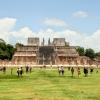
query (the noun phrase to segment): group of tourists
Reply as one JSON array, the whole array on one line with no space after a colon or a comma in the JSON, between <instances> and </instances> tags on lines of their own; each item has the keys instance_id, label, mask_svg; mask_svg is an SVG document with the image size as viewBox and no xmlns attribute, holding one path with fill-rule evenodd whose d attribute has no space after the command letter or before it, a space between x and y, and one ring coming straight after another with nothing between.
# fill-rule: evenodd
<instances>
[{"instance_id":1,"label":"group of tourists","mask_svg":"<svg viewBox=\"0 0 100 100\"><path fill-rule=\"evenodd\" d=\"M84 67L84 75L85 77L88 76L88 68L86 67ZM92 66L90 69L90 75L94 74L93 73L94 68Z\"/></svg>"},{"instance_id":2,"label":"group of tourists","mask_svg":"<svg viewBox=\"0 0 100 100\"><path fill-rule=\"evenodd\" d=\"M22 67L20 68L18 67L17 71L18 77L22 77L23 71Z\"/></svg>"},{"instance_id":3,"label":"group of tourists","mask_svg":"<svg viewBox=\"0 0 100 100\"><path fill-rule=\"evenodd\" d=\"M18 77L22 77L22 75L24 72L23 68L21 66L20 68L18 67L17 71ZM30 66L25 66L26 70L26 75L30 70L30 74L32 71L32 67L31 66L29 67Z\"/></svg>"},{"instance_id":4,"label":"group of tourists","mask_svg":"<svg viewBox=\"0 0 100 100\"><path fill-rule=\"evenodd\" d=\"M64 71L65 73L63 66L59 67L58 68L58 72L60 76L61 74L64 75ZM71 70L72 78L74 74L74 68L72 66ZM69 66L68 69L69 70L70 70Z\"/></svg>"},{"instance_id":5,"label":"group of tourists","mask_svg":"<svg viewBox=\"0 0 100 100\"><path fill-rule=\"evenodd\" d=\"M22 77L22 75L24 72L24 71L22 67L18 67L17 71L18 77ZM58 74L60 75L64 75L65 72L63 66L59 67L58 68ZM87 77L89 72L88 71L89 68L88 67L84 67L83 69L84 75L84 77ZM32 71L32 66L27 66L29 65L25 66L26 74L29 72L31 73ZM68 67L68 71L71 71L71 75L73 78L74 75L74 71L75 73L74 68L75 67ZM2 71L5 75L6 71L6 66L2 66L4 67L0 67L0 71ZM78 77L80 77L81 73L81 71L79 67L78 66L77 71ZM92 67L90 67L90 75L92 75L94 70L94 68ZM11 66L11 74L13 74L13 69ZM96 69L96 73L98 73L98 66Z\"/></svg>"},{"instance_id":6,"label":"group of tourists","mask_svg":"<svg viewBox=\"0 0 100 100\"><path fill-rule=\"evenodd\" d=\"M64 75L64 70L63 66L59 67L58 68L59 76L60 74Z\"/></svg>"},{"instance_id":7,"label":"group of tourists","mask_svg":"<svg viewBox=\"0 0 100 100\"><path fill-rule=\"evenodd\" d=\"M22 77L22 75L24 72L23 68L22 67L18 67L17 70L18 77ZM26 73L30 72L31 74L32 70L32 66L29 67L28 64L26 67L25 65ZM2 66L4 67L0 67L0 71L2 71L5 75L6 71L6 66ZM11 66L10 73L13 74L13 68Z\"/></svg>"},{"instance_id":8,"label":"group of tourists","mask_svg":"<svg viewBox=\"0 0 100 100\"><path fill-rule=\"evenodd\" d=\"M2 66L4 67L0 67L0 71L3 71L4 75L6 72L6 66Z\"/></svg>"},{"instance_id":9,"label":"group of tourists","mask_svg":"<svg viewBox=\"0 0 100 100\"><path fill-rule=\"evenodd\" d=\"M30 72L31 74L32 70L32 66L29 67L28 64L26 67L25 65L26 71L26 73Z\"/></svg>"},{"instance_id":10,"label":"group of tourists","mask_svg":"<svg viewBox=\"0 0 100 100\"><path fill-rule=\"evenodd\" d=\"M64 75L64 70L63 66L59 67L58 68L58 74L61 75L61 74ZM85 67L83 68L84 76L85 77L89 76L88 75L88 67ZM75 72L73 67L69 68L71 67L68 67L68 71L71 71L72 78L74 76L74 72ZM78 66L77 71L78 77L80 77L81 73L81 71L79 67ZM94 74L93 73L94 68L92 67L90 67L90 75ZM98 73L98 68L96 68L96 73Z\"/></svg>"}]
</instances>

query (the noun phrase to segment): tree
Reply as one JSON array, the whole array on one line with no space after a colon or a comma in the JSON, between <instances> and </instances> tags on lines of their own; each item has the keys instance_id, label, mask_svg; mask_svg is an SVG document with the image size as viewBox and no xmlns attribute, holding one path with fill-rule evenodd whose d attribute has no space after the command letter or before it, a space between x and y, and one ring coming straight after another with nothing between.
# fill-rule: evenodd
<instances>
[{"instance_id":1,"label":"tree","mask_svg":"<svg viewBox=\"0 0 100 100\"><path fill-rule=\"evenodd\" d=\"M20 43L16 43L15 45L15 49L16 51L19 46L24 46L24 45Z\"/></svg>"},{"instance_id":2,"label":"tree","mask_svg":"<svg viewBox=\"0 0 100 100\"><path fill-rule=\"evenodd\" d=\"M100 57L100 52L96 52L98 53L95 53L95 57Z\"/></svg>"},{"instance_id":3,"label":"tree","mask_svg":"<svg viewBox=\"0 0 100 100\"><path fill-rule=\"evenodd\" d=\"M3 52L1 48L0 49L0 59L3 58Z\"/></svg>"},{"instance_id":4,"label":"tree","mask_svg":"<svg viewBox=\"0 0 100 100\"><path fill-rule=\"evenodd\" d=\"M10 58L10 54L6 51L3 51L2 57L3 61L5 59L9 59Z\"/></svg>"},{"instance_id":5,"label":"tree","mask_svg":"<svg viewBox=\"0 0 100 100\"><path fill-rule=\"evenodd\" d=\"M4 52L7 48L6 47L6 44L4 43L0 43L0 47Z\"/></svg>"},{"instance_id":6,"label":"tree","mask_svg":"<svg viewBox=\"0 0 100 100\"><path fill-rule=\"evenodd\" d=\"M86 49L85 52L85 56L92 58L96 57L95 56L95 53L93 49L89 48L90 49Z\"/></svg>"},{"instance_id":7,"label":"tree","mask_svg":"<svg viewBox=\"0 0 100 100\"><path fill-rule=\"evenodd\" d=\"M14 45L9 44L5 44L7 43L2 39L0 37L0 59L4 60L5 59L10 59L8 60L12 59L12 55L14 54L15 50L16 49L12 46Z\"/></svg>"},{"instance_id":8,"label":"tree","mask_svg":"<svg viewBox=\"0 0 100 100\"><path fill-rule=\"evenodd\" d=\"M76 48L76 50L79 54L79 56L84 56L84 48L79 46L79 47Z\"/></svg>"},{"instance_id":9,"label":"tree","mask_svg":"<svg viewBox=\"0 0 100 100\"><path fill-rule=\"evenodd\" d=\"M66 42L65 40L65 46L69 46L69 42Z\"/></svg>"},{"instance_id":10,"label":"tree","mask_svg":"<svg viewBox=\"0 0 100 100\"><path fill-rule=\"evenodd\" d=\"M9 59L11 59L15 51L15 47L14 49L13 45L9 44L7 44L7 50L6 51L9 55Z\"/></svg>"}]
</instances>

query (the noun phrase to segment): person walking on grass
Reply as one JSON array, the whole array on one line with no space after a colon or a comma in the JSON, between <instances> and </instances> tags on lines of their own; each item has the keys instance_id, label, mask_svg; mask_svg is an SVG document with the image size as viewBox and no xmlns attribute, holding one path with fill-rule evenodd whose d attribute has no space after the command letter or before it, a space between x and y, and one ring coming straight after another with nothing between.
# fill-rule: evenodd
<instances>
[{"instance_id":1,"label":"person walking on grass","mask_svg":"<svg viewBox=\"0 0 100 100\"><path fill-rule=\"evenodd\" d=\"M68 71L70 71L70 65L68 68Z\"/></svg>"},{"instance_id":2,"label":"person walking on grass","mask_svg":"<svg viewBox=\"0 0 100 100\"><path fill-rule=\"evenodd\" d=\"M60 75L62 71L61 67L58 67L58 71L59 75Z\"/></svg>"},{"instance_id":3,"label":"person walking on grass","mask_svg":"<svg viewBox=\"0 0 100 100\"><path fill-rule=\"evenodd\" d=\"M91 68L90 69L90 75L92 75L93 71L93 67Z\"/></svg>"},{"instance_id":4,"label":"person walking on grass","mask_svg":"<svg viewBox=\"0 0 100 100\"><path fill-rule=\"evenodd\" d=\"M86 76L88 76L88 68L86 68Z\"/></svg>"},{"instance_id":5,"label":"person walking on grass","mask_svg":"<svg viewBox=\"0 0 100 100\"><path fill-rule=\"evenodd\" d=\"M29 67L27 65L26 67L26 73L28 73L28 71Z\"/></svg>"},{"instance_id":6,"label":"person walking on grass","mask_svg":"<svg viewBox=\"0 0 100 100\"><path fill-rule=\"evenodd\" d=\"M18 78L20 75L20 73L19 66L17 70Z\"/></svg>"},{"instance_id":7,"label":"person walking on grass","mask_svg":"<svg viewBox=\"0 0 100 100\"><path fill-rule=\"evenodd\" d=\"M80 76L81 72L79 66L77 71L78 73L78 78Z\"/></svg>"},{"instance_id":8,"label":"person walking on grass","mask_svg":"<svg viewBox=\"0 0 100 100\"><path fill-rule=\"evenodd\" d=\"M86 67L84 67L84 77L86 77Z\"/></svg>"},{"instance_id":9,"label":"person walking on grass","mask_svg":"<svg viewBox=\"0 0 100 100\"><path fill-rule=\"evenodd\" d=\"M23 68L21 67L20 74L21 78L23 73Z\"/></svg>"},{"instance_id":10,"label":"person walking on grass","mask_svg":"<svg viewBox=\"0 0 100 100\"><path fill-rule=\"evenodd\" d=\"M72 78L74 74L74 68L72 66L71 70Z\"/></svg>"},{"instance_id":11,"label":"person walking on grass","mask_svg":"<svg viewBox=\"0 0 100 100\"><path fill-rule=\"evenodd\" d=\"M62 65L61 68L62 75L64 75L64 69Z\"/></svg>"},{"instance_id":12,"label":"person walking on grass","mask_svg":"<svg viewBox=\"0 0 100 100\"><path fill-rule=\"evenodd\" d=\"M30 66L30 74L32 71L32 66Z\"/></svg>"},{"instance_id":13,"label":"person walking on grass","mask_svg":"<svg viewBox=\"0 0 100 100\"><path fill-rule=\"evenodd\" d=\"M11 74L13 74L13 68L11 68Z\"/></svg>"},{"instance_id":14,"label":"person walking on grass","mask_svg":"<svg viewBox=\"0 0 100 100\"><path fill-rule=\"evenodd\" d=\"M4 65L3 70L4 75L6 72L6 67Z\"/></svg>"},{"instance_id":15,"label":"person walking on grass","mask_svg":"<svg viewBox=\"0 0 100 100\"><path fill-rule=\"evenodd\" d=\"M88 68L84 67L84 77L87 77L88 75Z\"/></svg>"},{"instance_id":16,"label":"person walking on grass","mask_svg":"<svg viewBox=\"0 0 100 100\"><path fill-rule=\"evenodd\" d=\"M98 65L96 68L96 73L98 73Z\"/></svg>"}]
</instances>

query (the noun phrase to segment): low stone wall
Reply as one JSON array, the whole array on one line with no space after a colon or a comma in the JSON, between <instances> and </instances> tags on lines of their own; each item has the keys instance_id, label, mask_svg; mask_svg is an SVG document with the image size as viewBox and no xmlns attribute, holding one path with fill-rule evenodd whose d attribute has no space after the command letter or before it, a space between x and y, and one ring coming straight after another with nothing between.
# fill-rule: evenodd
<instances>
[{"instance_id":1,"label":"low stone wall","mask_svg":"<svg viewBox=\"0 0 100 100\"><path fill-rule=\"evenodd\" d=\"M55 68L63 66L65 68L72 67L77 68L78 67L82 67L80 68L86 67L91 68L89 67L97 68L97 66L95 65L90 65L92 66L86 65L51 65L53 66L49 65L46 65L46 68ZM9 67L25 67L26 65L5 65L3 66ZM27 65L28 66L30 67L31 66L34 68L43 68L45 66L41 65ZM100 65L98 65L98 68L100 68ZM2 66L3 65L0 65L1 68Z\"/></svg>"}]
</instances>

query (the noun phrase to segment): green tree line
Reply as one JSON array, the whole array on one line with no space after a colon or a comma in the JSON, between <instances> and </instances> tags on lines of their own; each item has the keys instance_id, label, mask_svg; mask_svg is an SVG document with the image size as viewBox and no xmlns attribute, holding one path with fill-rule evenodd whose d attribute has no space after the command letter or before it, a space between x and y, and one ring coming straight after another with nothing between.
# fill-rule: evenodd
<instances>
[{"instance_id":1,"label":"green tree line","mask_svg":"<svg viewBox=\"0 0 100 100\"><path fill-rule=\"evenodd\" d=\"M84 49L84 47L78 46L77 45L76 49L79 54L79 56L86 56L92 59L95 58L100 58L100 52L95 52L92 48ZM69 42L66 42L65 40L65 46L69 46Z\"/></svg>"},{"instance_id":2,"label":"green tree line","mask_svg":"<svg viewBox=\"0 0 100 100\"><path fill-rule=\"evenodd\" d=\"M100 52L95 52L92 48L84 49L84 48L79 46L79 47L76 48L76 49L80 56L86 56L92 59L93 58L95 58L100 57Z\"/></svg>"},{"instance_id":3,"label":"green tree line","mask_svg":"<svg viewBox=\"0 0 100 100\"><path fill-rule=\"evenodd\" d=\"M5 60L3 59L7 59L11 60L14 53L17 49L18 46L22 46L24 45L20 43L16 43L14 47L12 44L6 44L6 42L2 39L0 37L0 59Z\"/></svg>"}]
</instances>

